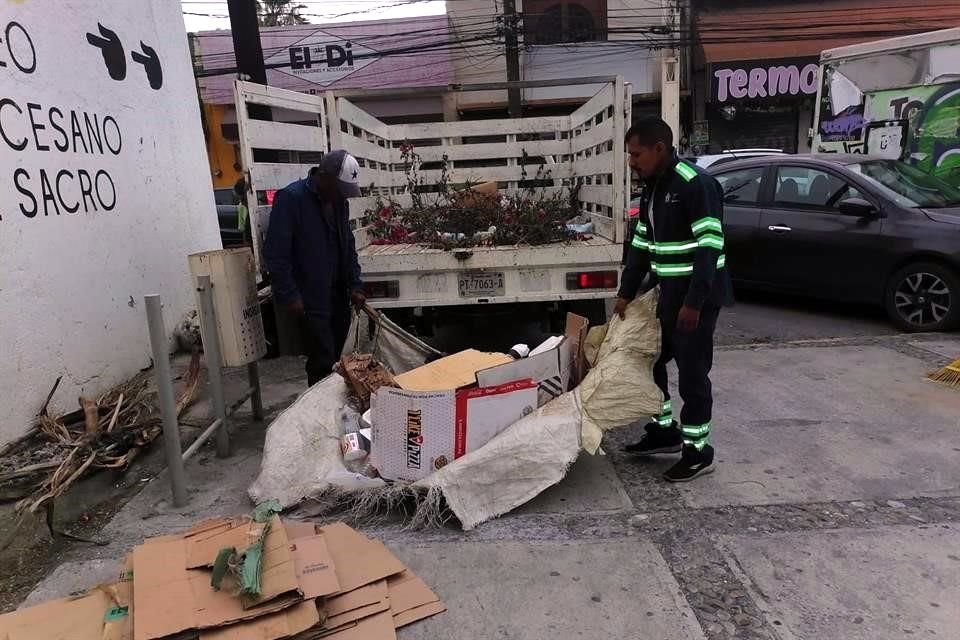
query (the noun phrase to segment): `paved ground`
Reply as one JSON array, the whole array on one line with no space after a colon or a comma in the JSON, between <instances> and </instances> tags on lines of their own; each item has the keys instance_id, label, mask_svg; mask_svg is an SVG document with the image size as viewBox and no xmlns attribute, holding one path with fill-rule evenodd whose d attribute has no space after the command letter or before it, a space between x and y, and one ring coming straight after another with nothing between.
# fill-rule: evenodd
<instances>
[{"instance_id":1,"label":"paved ground","mask_svg":"<svg viewBox=\"0 0 960 640\"><path fill-rule=\"evenodd\" d=\"M960 431L960 392L925 382L924 374L960 354L960 336L897 336L877 317L757 303L742 304L724 318L716 368L718 472L687 486L665 485L658 476L671 460L637 461L621 454L618 447L635 436L629 429L611 434L605 442L608 456L580 459L566 480L518 511L466 533L453 529L409 532L392 525L371 529L435 587L451 611L401 632L401 639L450 637L481 638L742 638L831 640L954 637L960 625ZM193 493L187 510L171 509L164 476L146 484L101 531L106 547L74 546L62 556L63 564L35 590L32 601L65 593L116 571L110 561L144 536L173 530L198 517L247 511L245 489L257 471L262 428L251 423L236 433L237 453L227 464L208 454L187 467ZM295 363L274 363L268 377L280 381L268 404L281 408L296 388Z\"/></svg>"}]
</instances>

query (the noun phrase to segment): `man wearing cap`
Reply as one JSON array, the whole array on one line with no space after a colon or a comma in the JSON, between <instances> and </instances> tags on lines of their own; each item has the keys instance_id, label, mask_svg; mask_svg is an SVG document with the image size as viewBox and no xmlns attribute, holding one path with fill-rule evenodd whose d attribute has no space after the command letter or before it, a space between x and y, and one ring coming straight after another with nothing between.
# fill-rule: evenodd
<instances>
[{"instance_id":1,"label":"man wearing cap","mask_svg":"<svg viewBox=\"0 0 960 640\"><path fill-rule=\"evenodd\" d=\"M350 326L350 303L358 307L364 304L360 269L354 237L349 225L347 198L360 196L359 179L360 169L356 159L343 150L335 150L325 155L320 165L310 171L308 176L289 185L275 194L264 251L271 278L274 301L301 319L307 358L306 369L309 386L314 384L330 373L342 350Z\"/></svg>"}]
</instances>

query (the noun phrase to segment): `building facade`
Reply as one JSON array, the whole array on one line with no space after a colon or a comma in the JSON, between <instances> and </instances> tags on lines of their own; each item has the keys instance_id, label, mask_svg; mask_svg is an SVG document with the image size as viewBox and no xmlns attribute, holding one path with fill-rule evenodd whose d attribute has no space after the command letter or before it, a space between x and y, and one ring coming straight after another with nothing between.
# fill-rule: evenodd
<instances>
[{"instance_id":1,"label":"building facade","mask_svg":"<svg viewBox=\"0 0 960 640\"><path fill-rule=\"evenodd\" d=\"M436 16L336 24L261 28L261 39L269 85L280 88L314 94L332 90L354 90L445 86L455 81L450 52L455 50L447 16ZM192 34L191 41L200 97L203 104L204 124L212 180L216 189L231 189L241 176L238 132L233 93L235 73L227 71L235 67L231 32L222 30ZM441 91L426 91L389 98L354 99L359 106L386 122L396 122L443 119L444 99ZM276 120L299 121L304 114L275 109L273 115Z\"/></svg>"},{"instance_id":2,"label":"building facade","mask_svg":"<svg viewBox=\"0 0 960 640\"><path fill-rule=\"evenodd\" d=\"M516 0L521 80L548 80L583 77L621 75L630 83L637 113L659 113L659 101L661 72L660 59L678 37L680 14L677 1L669 0ZM453 35L465 41L480 34L492 34L492 39L473 45L470 54L452 59L455 79L460 83L504 82L507 78L503 32L509 27L502 13L504 4L496 0L459 0L446 3ZM562 110L596 93L595 85L527 89L523 95L525 113ZM504 112L507 102L506 92L467 92L457 98L457 109L463 113L480 110Z\"/></svg>"},{"instance_id":3,"label":"building facade","mask_svg":"<svg viewBox=\"0 0 960 640\"><path fill-rule=\"evenodd\" d=\"M724 149L757 147L781 149L788 152L809 152L816 94L819 83L819 55L823 49L960 25L960 4L953 0L930 0L909 4L899 0L784 1L780 0L690 0L691 65L691 91L686 126L690 148L692 153L714 153Z\"/></svg>"}]
</instances>

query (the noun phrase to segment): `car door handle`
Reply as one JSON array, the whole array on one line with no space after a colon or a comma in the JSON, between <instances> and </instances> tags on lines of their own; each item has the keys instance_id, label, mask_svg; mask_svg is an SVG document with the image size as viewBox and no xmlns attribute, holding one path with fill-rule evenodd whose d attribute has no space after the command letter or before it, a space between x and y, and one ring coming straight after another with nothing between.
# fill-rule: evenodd
<instances>
[{"instance_id":1,"label":"car door handle","mask_svg":"<svg viewBox=\"0 0 960 640\"><path fill-rule=\"evenodd\" d=\"M792 228L788 226L782 225L770 225L767 230L777 233L784 233L791 232Z\"/></svg>"}]
</instances>

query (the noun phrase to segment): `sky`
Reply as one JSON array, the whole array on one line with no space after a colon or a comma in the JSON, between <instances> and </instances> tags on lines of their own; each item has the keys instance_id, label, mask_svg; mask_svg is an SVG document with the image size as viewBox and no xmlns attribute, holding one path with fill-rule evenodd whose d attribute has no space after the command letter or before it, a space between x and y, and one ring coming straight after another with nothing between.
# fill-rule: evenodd
<instances>
[{"instance_id":1,"label":"sky","mask_svg":"<svg viewBox=\"0 0 960 640\"><path fill-rule=\"evenodd\" d=\"M297 4L302 4L307 7L300 12L312 23L349 22L404 17L441 14L445 12L445 4L443 0L298 0ZM187 32L192 32L219 29L229 29L230 25L227 15L227 0L214 1L196 0L181 0Z\"/></svg>"}]
</instances>

